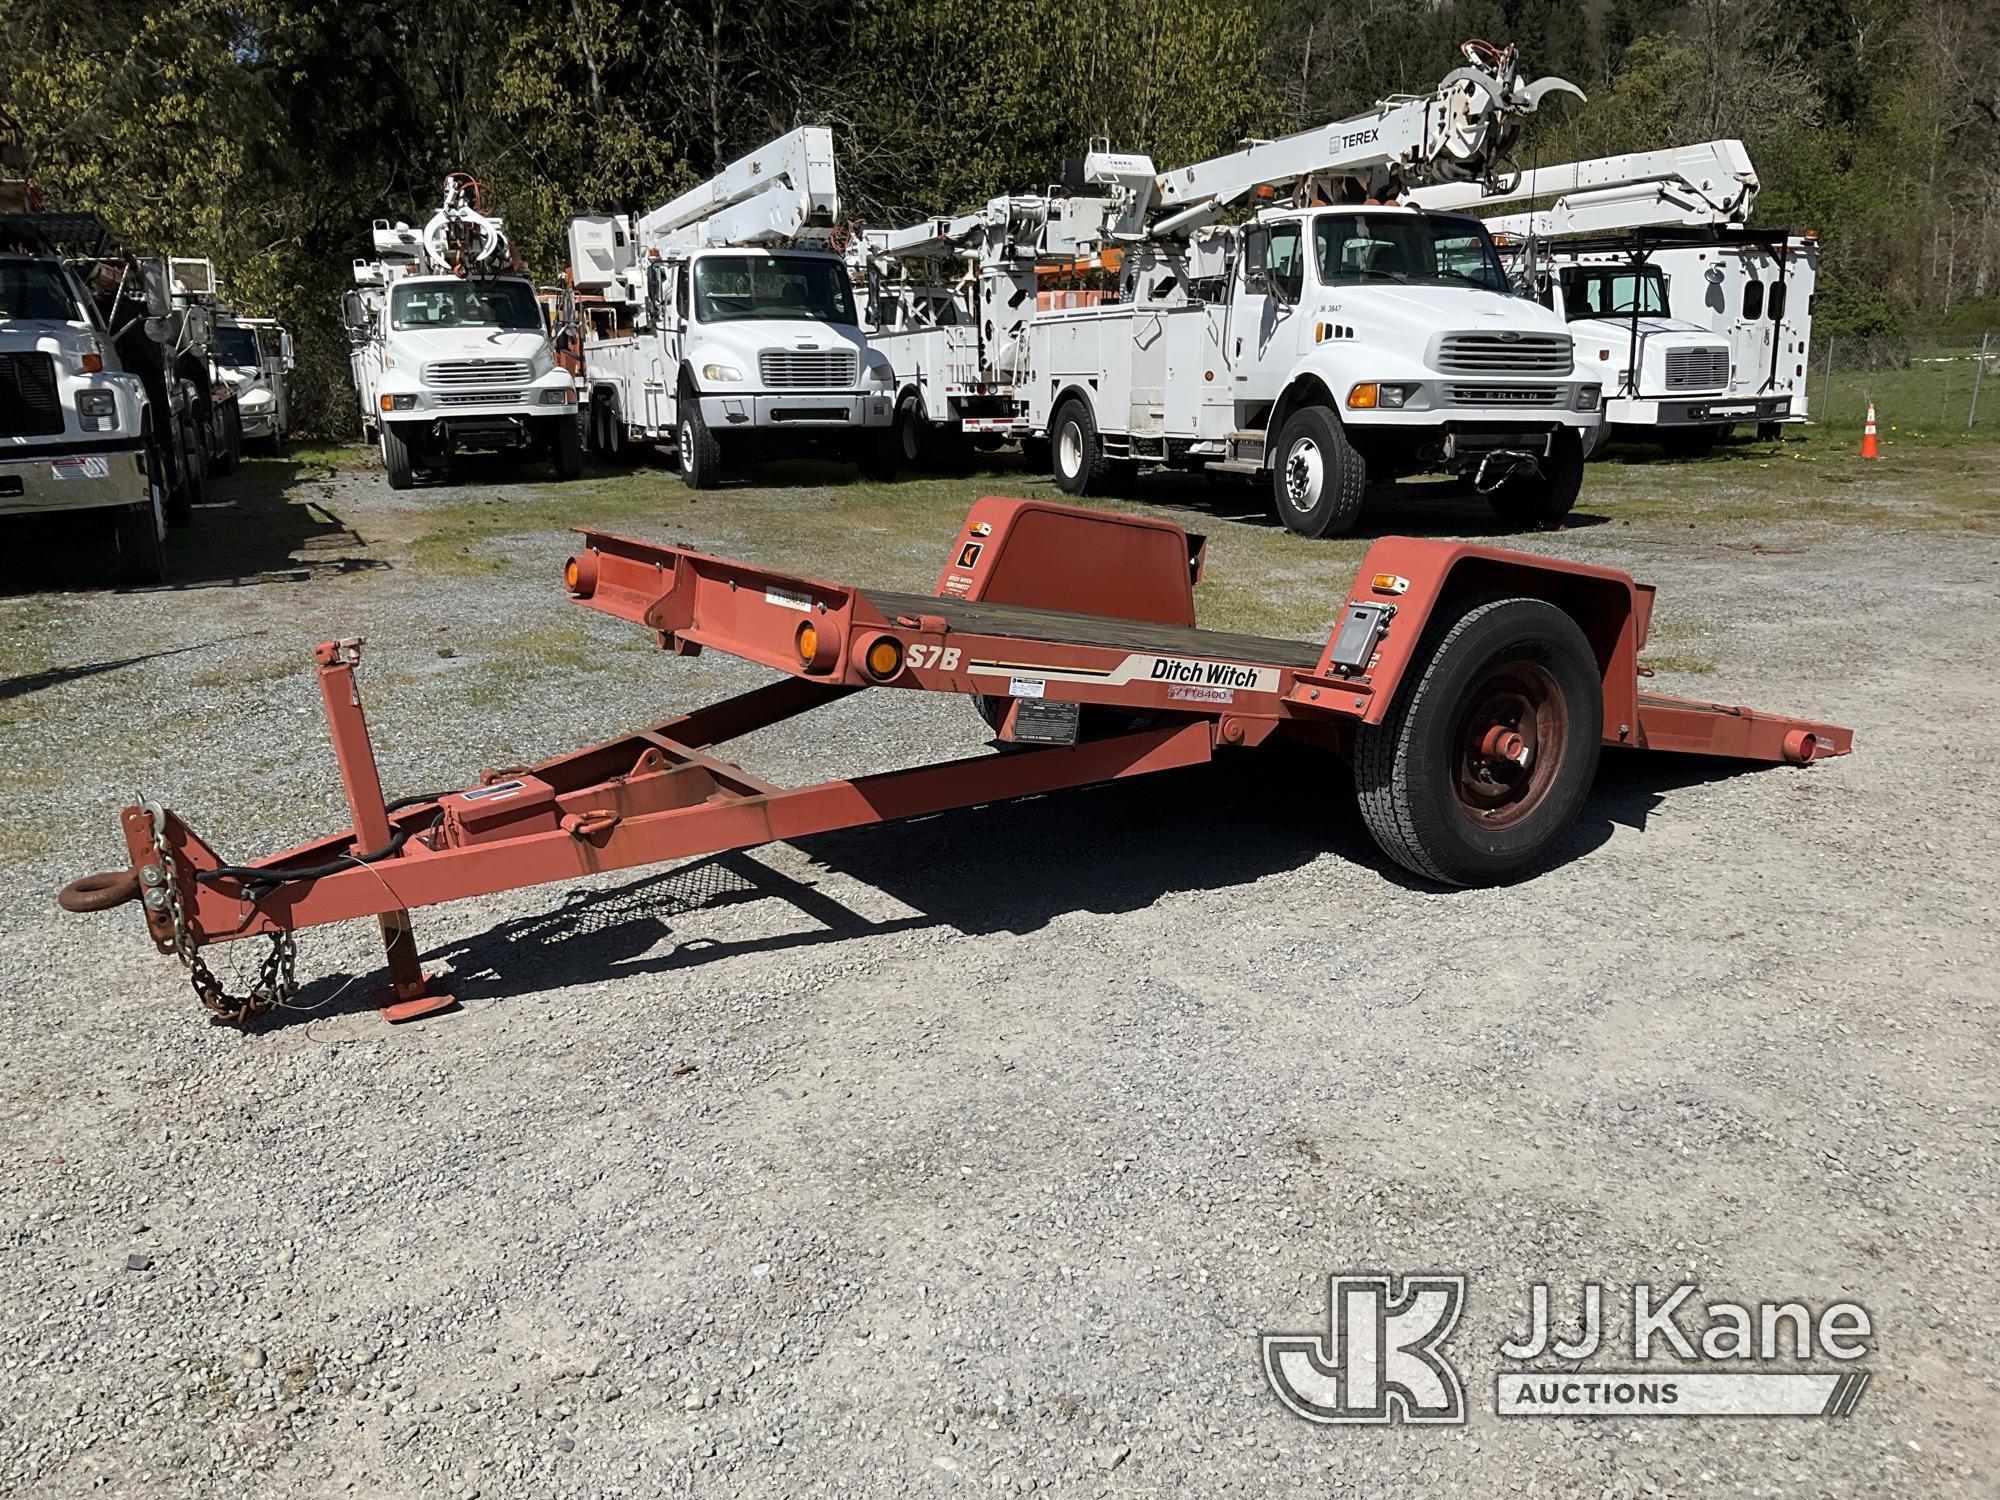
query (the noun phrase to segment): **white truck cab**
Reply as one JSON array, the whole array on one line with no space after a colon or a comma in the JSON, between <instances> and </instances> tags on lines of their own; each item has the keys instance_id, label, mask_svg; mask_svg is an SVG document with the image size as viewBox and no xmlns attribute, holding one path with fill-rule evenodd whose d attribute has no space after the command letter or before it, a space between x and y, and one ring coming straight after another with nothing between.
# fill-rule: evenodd
<instances>
[{"instance_id":1,"label":"white truck cab","mask_svg":"<svg viewBox=\"0 0 2000 1500\"><path fill-rule=\"evenodd\" d=\"M55 254L0 253L0 516L73 512L101 518L105 543L114 552L120 576L129 583L157 582L162 576L169 500L164 461L142 377L123 369L112 334L97 303L68 266Z\"/></svg>"},{"instance_id":2,"label":"white truck cab","mask_svg":"<svg viewBox=\"0 0 2000 1500\"><path fill-rule=\"evenodd\" d=\"M216 323L213 340L213 357L224 378L236 392L244 441L263 445L268 451L276 454L290 432L287 378L295 363L291 336L272 319L239 317L225 313Z\"/></svg>"},{"instance_id":3,"label":"white truck cab","mask_svg":"<svg viewBox=\"0 0 2000 1500\"><path fill-rule=\"evenodd\" d=\"M806 126L758 149L707 181L644 216L582 215L570 221L570 282L581 330L590 445L615 457L631 441L671 444L682 479L696 489L718 484L728 462L813 448L854 459L872 475L888 472L894 386L887 359L868 346L847 264L823 247L838 219L839 201L829 130Z\"/></svg>"},{"instance_id":4,"label":"white truck cab","mask_svg":"<svg viewBox=\"0 0 2000 1500\"><path fill-rule=\"evenodd\" d=\"M1203 258L1144 248L1126 258L1124 301L1090 308L1044 312L1034 318L1030 421L1051 437L1056 479L1070 493L1087 493L1103 485L1106 465L1125 459L1271 477L1277 512L1289 528L1310 536L1335 535L1353 525L1367 482L1428 471L1463 475L1513 524L1552 524L1574 504L1583 458L1601 421L1602 378L1576 366L1570 330L1558 314L1511 293L1493 244L1479 220L1388 205L1265 210L1229 236L1227 277L1192 277L1215 301L1183 300L1186 283Z\"/></svg>"},{"instance_id":5,"label":"white truck cab","mask_svg":"<svg viewBox=\"0 0 2000 1500\"><path fill-rule=\"evenodd\" d=\"M418 470L448 468L456 452L522 450L551 458L558 478L573 479L582 471L582 448L573 375L556 361L536 286L515 266L499 219L480 208L478 183L456 172L445 180L444 206L422 230L377 220L373 234L375 257L354 262L356 289L347 294L344 310L351 348L350 363L364 430L378 442L392 489L410 488Z\"/></svg>"},{"instance_id":6,"label":"white truck cab","mask_svg":"<svg viewBox=\"0 0 2000 1500\"><path fill-rule=\"evenodd\" d=\"M1616 253L1561 253L1559 263L1538 275L1540 300L1566 319L1576 345L1579 371L1597 373L1603 385L1605 418L1612 437L1656 441L1672 450L1699 448L1712 440L1710 407L1729 390L1733 362L1729 343L1696 324L1672 317L1668 275L1661 266Z\"/></svg>"}]
</instances>

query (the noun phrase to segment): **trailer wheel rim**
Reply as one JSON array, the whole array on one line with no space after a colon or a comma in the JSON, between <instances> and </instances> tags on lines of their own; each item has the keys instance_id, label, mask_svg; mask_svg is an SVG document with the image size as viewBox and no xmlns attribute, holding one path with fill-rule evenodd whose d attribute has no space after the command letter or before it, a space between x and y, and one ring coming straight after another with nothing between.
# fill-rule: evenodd
<instances>
[{"instance_id":1,"label":"trailer wheel rim","mask_svg":"<svg viewBox=\"0 0 2000 1500\"><path fill-rule=\"evenodd\" d=\"M1058 435L1058 457L1062 473L1066 476L1074 476L1079 472L1082 460L1082 435L1080 423L1073 418L1063 422Z\"/></svg>"},{"instance_id":2,"label":"trailer wheel rim","mask_svg":"<svg viewBox=\"0 0 2000 1500\"><path fill-rule=\"evenodd\" d=\"M1303 438L1293 444L1285 458L1284 481L1287 501L1296 510L1309 514L1318 504L1325 489L1325 460L1317 442L1310 438Z\"/></svg>"},{"instance_id":3,"label":"trailer wheel rim","mask_svg":"<svg viewBox=\"0 0 2000 1500\"><path fill-rule=\"evenodd\" d=\"M1469 691L1452 740L1451 790L1463 815L1482 829L1508 829L1531 817L1545 802L1562 772L1570 726L1567 701L1553 674L1539 662L1514 658L1489 667Z\"/></svg>"}]
</instances>

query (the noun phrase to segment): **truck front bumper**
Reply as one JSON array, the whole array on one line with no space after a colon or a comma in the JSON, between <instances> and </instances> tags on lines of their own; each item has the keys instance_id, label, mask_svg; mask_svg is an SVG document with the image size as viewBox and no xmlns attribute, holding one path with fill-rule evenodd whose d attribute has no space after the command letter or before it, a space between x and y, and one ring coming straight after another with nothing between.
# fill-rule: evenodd
<instances>
[{"instance_id":1,"label":"truck front bumper","mask_svg":"<svg viewBox=\"0 0 2000 1500\"><path fill-rule=\"evenodd\" d=\"M704 394L699 398L703 419L711 431L721 432L736 428L759 427L806 430L852 428L886 428L893 423L894 396L885 389L879 393L827 392L747 392L739 394Z\"/></svg>"},{"instance_id":2,"label":"truck front bumper","mask_svg":"<svg viewBox=\"0 0 2000 1500\"><path fill-rule=\"evenodd\" d=\"M41 513L119 507L145 503L150 496L142 449L134 447L89 447L80 452L71 450L40 450L27 453L0 451L0 515Z\"/></svg>"},{"instance_id":3,"label":"truck front bumper","mask_svg":"<svg viewBox=\"0 0 2000 1500\"><path fill-rule=\"evenodd\" d=\"M241 430L244 437L250 439L260 439L275 436L277 432L277 419L275 408L262 408L255 410L247 410L240 412Z\"/></svg>"},{"instance_id":4,"label":"truck front bumper","mask_svg":"<svg viewBox=\"0 0 2000 1500\"><path fill-rule=\"evenodd\" d=\"M1709 425L1736 422L1768 422L1792 418L1791 401L1788 395L1747 398L1706 397L1683 400L1662 400L1657 403L1658 415L1653 425ZM1622 422L1641 419L1613 416L1612 420Z\"/></svg>"}]
</instances>

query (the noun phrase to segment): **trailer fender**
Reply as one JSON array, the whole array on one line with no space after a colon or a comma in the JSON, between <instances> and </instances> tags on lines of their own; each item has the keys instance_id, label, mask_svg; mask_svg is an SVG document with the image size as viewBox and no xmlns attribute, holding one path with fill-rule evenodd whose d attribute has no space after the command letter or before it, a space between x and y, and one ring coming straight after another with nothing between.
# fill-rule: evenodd
<instances>
[{"instance_id":1,"label":"trailer fender","mask_svg":"<svg viewBox=\"0 0 2000 1500\"><path fill-rule=\"evenodd\" d=\"M1341 630L1337 626L1320 661L1320 677L1349 683L1363 701L1355 704L1368 724L1382 724L1412 665L1420 662L1436 627L1445 629L1471 599L1516 594L1546 600L1567 612L1578 624L1596 656L1603 684L1603 739L1608 743L1634 743L1638 716L1637 662L1650 621L1653 590L1620 571L1504 550L1442 541L1393 536L1380 539L1365 556L1341 619L1345 624L1358 606L1390 606L1393 610L1364 670L1344 675L1332 662Z\"/></svg>"},{"instance_id":2,"label":"trailer fender","mask_svg":"<svg viewBox=\"0 0 2000 1500\"><path fill-rule=\"evenodd\" d=\"M1340 419L1339 407L1330 390L1318 375L1305 374L1294 378L1274 405L1265 426L1264 467L1269 468L1275 455L1273 449L1285 423L1295 411L1306 405L1324 405L1332 412L1336 420Z\"/></svg>"}]
</instances>

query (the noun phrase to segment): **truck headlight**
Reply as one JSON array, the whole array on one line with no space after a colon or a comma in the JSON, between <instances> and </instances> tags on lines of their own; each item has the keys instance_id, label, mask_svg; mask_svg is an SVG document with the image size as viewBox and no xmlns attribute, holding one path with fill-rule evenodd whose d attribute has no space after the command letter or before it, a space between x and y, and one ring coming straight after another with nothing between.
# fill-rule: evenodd
<instances>
[{"instance_id":1,"label":"truck headlight","mask_svg":"<svg viewBox=\"0 0 2000 1500\"><path fill-rule=\"evenodd\" d=\"M1418 388L1405 384L1381 384L1379 388L1379 406L1385 409L1401 409Z\"/></svg>"},{"instance_id":2,"label":"truck headlight","mask_svg":"<svg viewBox=\"0 0 2000 1500\"><path fill-rule=\"evenodd\" d=\"M573 404L577 398L573 384L564 386L544 389L540 394L540 404L553 406Z\"/></svg>"},{"instance_id":3,"label":"truck headlight","mask_svg":"<svg viewBox=\"0 0 2000 1500\"><path fill-rule=\"evenodd\" d=\"M115 393L109 390L87 390L78 391L76 405L80 427L85 431L114 431L118 425Z\"/></svg>"},{"instance_id":4,"label":"truck headlight","mask_svg":"<svg viewBox=\"0 0 2000 1500\"><path fill-rule=\"evenodd\" d=\"M1601 398L1601 386L1596 384L1585 384L1578 387L1575 399L1575 409L1582 411L1592 411L1598 409Z\"/></svg>"},{"instance_id":5,"label":"truck headlight","mask_svg":"<svg viewBox=\"0 0 2000 1500\"><path fill-rule=\"evenodd\" d=\"M703 366L701 374L704 380L714 382L740 382L743 378L742 372L738 367L712 363Z\"/></svg>"},{"instance_id":6,"label":"truck headlight","mask_svg":"<svg viewBox=\"0 0 2000 1500\"><path fill-rule=\"evenodd\" d=\"M415 409L420 398L414 394L383 394L380 398L380 408L384 411L398 411Z\"/></svg>"}]
</instances>

